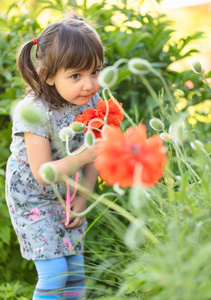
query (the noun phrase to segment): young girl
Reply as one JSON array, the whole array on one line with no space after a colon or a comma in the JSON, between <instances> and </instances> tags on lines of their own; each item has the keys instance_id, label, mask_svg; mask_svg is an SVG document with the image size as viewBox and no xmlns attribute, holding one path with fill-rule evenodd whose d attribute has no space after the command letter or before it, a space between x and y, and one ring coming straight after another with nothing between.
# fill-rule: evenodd
<instances>
[{"instance_id":1,"label":"young girl","mask_svg":"<svg viewBox=\"0 0 211 300\"><path fill-rule=\"evenodd\" d=\"M22 255L25 259L34 261L38 274L38 280L32 300L45 299L85 299L85 286L83 252L83 241L77 242L86 229L86 219L71 216L69 225L65 226L65 218L62 207L52 189L42 178L39 171L42 164L50 162L54 165L59 174L65 174L71 178L81 168L84 176L83 183L92 190L97 179L97 172L92 164L95 159L94 146L73 157L66 154L64 142L59 139L58 133L60 129L72 123L77 116L89 107L95 106L99 97L97 93L99 86L98 79L104 57L103 47L96 31L81 18L74 14L70 15L63 20L50 24L38 38L25 44L20 51L17 60L18 68L23 78L30 87L30 91L24 100L20 101L16 108L13 118L13 139L11 145L11 155L8 160L7 167L6 196L12 222L18 238ZM20 108L29 104L40 109L44 120L42 124L27 124L20 116ZM71 209L75 212L82 212L86 207L87 198L78 195L71 203ZM83 146L83 134L77 134L70 143L70 150L73 152ZM64 199L66 198L66 184L60 180L63 176L59 175L56 183L57 188ZM34 50L37 63L37 69L31 57Z\"/></svg>"}]
</instances>

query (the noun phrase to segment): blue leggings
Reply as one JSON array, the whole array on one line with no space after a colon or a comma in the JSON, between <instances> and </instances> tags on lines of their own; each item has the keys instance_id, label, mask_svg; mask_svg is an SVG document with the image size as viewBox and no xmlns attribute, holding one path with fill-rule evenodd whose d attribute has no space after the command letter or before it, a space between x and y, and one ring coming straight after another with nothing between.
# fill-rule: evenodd
<instances>
[{"instance_id":1,"label":"blue leggings","mask_svg":"<svg viewBox=\"0 0 211 300\"><path fill-rule=\"evenodd\" d=\"M66 299L79 300L86 300L85 289L85 283L84 260L83 255L73 255L70 256L53 259L42 261L34 261L38 274L38 280L33 296L33 300L40 300L44 299L53 300L62 300Z\"/></svg>"}]
</instances>

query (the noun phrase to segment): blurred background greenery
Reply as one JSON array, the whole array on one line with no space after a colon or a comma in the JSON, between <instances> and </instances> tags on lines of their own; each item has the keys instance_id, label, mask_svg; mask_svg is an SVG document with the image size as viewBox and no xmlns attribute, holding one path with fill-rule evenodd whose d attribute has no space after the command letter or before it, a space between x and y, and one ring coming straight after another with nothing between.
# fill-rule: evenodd
<instances>
[{"instance_id":1,"label":"blurred background greenery","mask_svg":"<svg viewBox=\"0 0 211 300\"><path fill-rule=\"evenodd\" d=\"M33 263L22 259L19 252L19 246L9 218L4 196L5 168L7 159L10 153L9 147L11 140L11 117L15 104L23 98L25 86L16 69L16 54L21 44L37 36L50 21L59 20L69 6L94 23L105 47L106 60L105 66L114 64L118 59L138 57L148 60L169 86L175 102L178 117L186 116L189 127L190 141L196 139L201 141L206 149L206 153L210 153L211 146L210 133L211 108L210 89L198 75L192 71L190 63L201 58L207 80L210 76L210 57L203 51L206 43L210 45L206 28L198 24L204 19L204 9L201 19L192 15L188 18L193 25L185 28L182 21L187 25L185 11L189 14L194 8L187 8L165 11L160 0L143 1L112 0L114 1L39 0L27 1L1 0L0 7L0 154L0 248L1 252L0 263L0 299L30 299L37 277ZM145 201L136 190L136 197L145 204L137 209L127 200L132 196L130 190L118 201L126 209L138 217L142 216L151 229L162 242L159 247L143 239L134 250L125 246L125 235L129 222L114 212L100 205L88 215L88 221L91 227L87 235L86 249L85 253L87 269L87 295L89 300L103 297L107 299L188 299L209 299L211 295L210 278L210 201L210 160L199 150L194 154L188 143L184 143L184 156L188 163L193 166L201 177L201 183L194 186L189 177L190 173L187 169L181 174L178 164L182 159L176 155L175 148L168 146L171 169L177 178L168 173L164 182L150 192L149 202ZM172 105L169 97L164 90L162 81L153 73L146 74L146 78L162 101L157 103L139 78L131 73L123 64L119 69L118 82L112 87L112 93L122 103L124 108L137 124L143 122L147 125L149 136L154 134L148 123L152 117L161 117L167 129L174 120L171 117ZM111 189L99 178L95 191L100 194ZM130 125L126 119L121 126L124 130ZM141 234L135 237L139 242Z\"/></svg>"}]
</instances>

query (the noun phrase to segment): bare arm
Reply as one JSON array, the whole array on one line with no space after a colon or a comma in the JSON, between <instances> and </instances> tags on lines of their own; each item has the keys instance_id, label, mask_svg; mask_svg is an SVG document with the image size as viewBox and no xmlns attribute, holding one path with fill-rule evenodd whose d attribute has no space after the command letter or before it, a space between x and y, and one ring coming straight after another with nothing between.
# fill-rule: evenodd
<instances>
[{"instance_id":1,"label":"bare arm","mask_svg":"<svg viewBox=\"0 0 211 300\"><path fill-rule=\"evenodd\" d=\"M94 151L94 147L90 147L80 154L76 156L72 157L71 156L67 156L61 159L54 161L52 160L52 156L50 144L49 140L41 136L31 133L24 133L26 145L28 158L30 167L35 178L38 182L43 185L48 185L41 177L39 170L42 164L50 162L55 166L59 174L58 178L57 183L62 181L62 175L64 174L70 177L87 164L90 164L94 162L95 156Z\"/></svg>"},{"instance_id":2,"label":"bare arm","mask_svg":"<svg viewBox=\"0 0 211 300\"><path fill-rule=\"evenodd\" d=\"M84 167L83 171L83 175L84 175L82 183L83 186L88 189L92 192L95 186L96 180L97 180L98 172L96 168L95 168L93 164L88 164ZM78 194L86 199L86 195L84 195L81 193Z\"/></svg>"}]
</instances>

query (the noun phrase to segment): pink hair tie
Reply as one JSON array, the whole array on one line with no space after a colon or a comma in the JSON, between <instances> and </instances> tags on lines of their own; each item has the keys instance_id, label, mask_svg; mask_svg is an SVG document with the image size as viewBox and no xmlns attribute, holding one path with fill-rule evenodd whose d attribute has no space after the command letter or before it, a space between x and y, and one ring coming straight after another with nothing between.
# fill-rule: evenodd
<instances>
[{"instance_id":1,"label":"pink hair tie","mask_svg":"<svg viewBox=\"0 0 211 300\"><path fill-rule=\"evenodd\" d=\"M36 45L37 43L37 39L35 37L33 40L33 44Z\"/></svg>"},{"instance_id":2,"label":"pink hair tie","mask_svg":"<svg viewBox=\"0 0 211 300\"><path fill-rule=\"evenodd\" d=\"M70 192L68 180L66 180L67 189L66 200L66 207L67 205L66 214L66 219L65 226L68 226L70 221L70 215L69 211L70 209L70 205L75 196L77 191L77 187L79 179L79 172L77 172L75 176L75 184L74 191L71 197L70 196Z\"/></svg>"}]
</instances>

